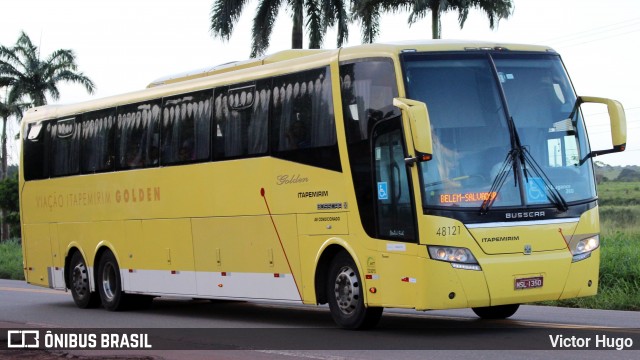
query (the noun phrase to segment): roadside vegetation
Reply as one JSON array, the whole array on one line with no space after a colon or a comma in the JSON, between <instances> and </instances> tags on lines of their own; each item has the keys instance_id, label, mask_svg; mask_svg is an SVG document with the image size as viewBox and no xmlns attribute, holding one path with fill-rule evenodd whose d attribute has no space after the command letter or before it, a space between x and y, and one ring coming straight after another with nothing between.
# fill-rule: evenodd
<instances>
[{"instance_id":1,"label":"roadside vegetation","mask_svg":"<svg viewBox=\"0 0 640 360\"><path fill-rule=\"evenodd\" d=\"M0 279L24 280L23 266L22 261L22 252L20 240L15 238L6 241L0 242Z\"/></svg>"}]
</instances>

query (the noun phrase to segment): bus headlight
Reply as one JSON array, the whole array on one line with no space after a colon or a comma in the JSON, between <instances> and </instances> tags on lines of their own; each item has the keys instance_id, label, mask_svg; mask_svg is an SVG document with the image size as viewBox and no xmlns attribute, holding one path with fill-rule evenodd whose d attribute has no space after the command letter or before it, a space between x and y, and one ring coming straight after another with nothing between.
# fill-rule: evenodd
<instances>
[{"instance_id":1,"label":"bus headlight","mask_svg":"<svg viewBox=\"0 0 640 360\"><path fill-rule=\"evenodd\" d=\"M595 235L584 239L579 240L574 247L572 247L573 262L581 261L590 257L591 256L591 252L599 247L599 235Z\"/></svg>"},{"instance_id":2,"label":"bus headlight","mask_svg":"<svg viewBox=\"0 0 640 360\"><path fill-rule=\"evenodd\" d=\"M428 246L428 250L431 258L435 260L443 261L451 263L452 267L460 269L473 270L481 271L481 268L477 261L469 249L465 248L438 246Z\"/></svg>"}]
</instances>

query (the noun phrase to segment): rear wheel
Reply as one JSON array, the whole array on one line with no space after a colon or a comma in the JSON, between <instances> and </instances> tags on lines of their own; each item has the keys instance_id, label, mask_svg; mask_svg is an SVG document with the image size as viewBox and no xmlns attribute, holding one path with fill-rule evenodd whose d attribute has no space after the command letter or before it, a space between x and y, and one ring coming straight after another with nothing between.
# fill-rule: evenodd
<instances>
[{"instance_id":1,"label":"rear wheel","mask_svg":"<svg viewBox=\"0 0 640 360\"><path fill-rule=\"evenodd\" d=\"M483 319L505 319L510 317L515 314L519 307L519 304L512 304L508 305L502 305L486 307L477 307L472 309L476 315Z\"/></svg>"},{"instance_id":2,"label":"rear wheel","mask_svg":"<svg viewBox=\"0 0 640 360\"><path fill-rule=\"evenodd\" d=\"M133 294L126 294L123 290L119 267L116 259L111 251L107 251L101 256L98 267L98 272L97 285L103 307L110 311L117 311L133 309L142 309L150 307L153 300L153 296Z\"/></svg>"},{"instance_id":3,"label":"rear wheel","mask_svg":"<svg viewBox=\"0 0 640 360\"><path fill-rule=\"evenodd\" d=\"M112 252L107 251L100 258L98 269L97 285L99 292L103 307L110 311L124 310L126 303L126 296L122 289L122 280L121 282L119 267L116 259Z\"/></svg>"},{"instance_id":4,"label":"rear wheel","mask_svg":"<svg viewBox=\"0 0 640 360\"><path fill-rule=\"evenodd\" d=\"M365 329L375 327L379 321L383 311L383 307L366 307L364 303L364 296L361 279L356 265L352 258L345 252L341 252L336 255L330 266L327 284L327 292L329 307L334 321L341 327L347 329Z\"/></svg>"},{"instance_id":5,"label":"rear wheel","mask_svg":"<svg viewBox=\"0 0 640 360\"><path fill-rule=\"evenodd\" d=\"M100 295L96 292L91 292L90 285L88 268L82 255L78 250L71 256L70 267L70 288L74 302L80 308L92 308L97 307L100 303Z\"/></svg>"}]
</instances>

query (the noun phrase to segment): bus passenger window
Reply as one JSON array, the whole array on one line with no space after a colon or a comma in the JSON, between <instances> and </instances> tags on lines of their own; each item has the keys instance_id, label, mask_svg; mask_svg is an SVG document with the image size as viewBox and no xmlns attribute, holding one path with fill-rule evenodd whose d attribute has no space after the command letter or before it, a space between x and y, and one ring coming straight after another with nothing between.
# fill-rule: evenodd
<instances>
[{"instance_id":1,"label":"bus passenger window","mask_svg":"<svg viewBox=\"0 0 640 360\"><path fill-rule=\"evenodd\" d=\"M212 89L200 92L181 95L164 99L162 122L162 164L169 164L208 160L210 153L210 142L213 95ZM158 156L158 147L152 147L149 151L150 155Z\"/></svg>"},{"instance_id":2,"label":"bus passenger window","mask_svg":"<svg viewBox=\"0 0 640 360\"><path fill-rule=\"evenodd\" d=\"M46 148L46 143L50 142L48 134L51 126L49 123L38 122L40 123L29 124L26 137L24 141L23 149L23 158L24 174L25 180L35 180L48 178L49 174L49 162L45 160Z\"/></svg>"},{"instance_id":3,"label":"bus passenger window","mask_svg":"<svg viewBox=\"0 0 640 360\"><path fill-rule=\"evenodd\" d=\"M116 108L89 113L83 115L82 125L81 148L81 169L82 173L92 173L113 170L114 168L115 153L114 142Z\"/></svg>"},{"instance_id":4,"label":"bus passenger window","mask_svg":"<svg viewBox=\"0 0 640 360\"><path fill-rule=\"evenodd\" d=\"M337 171L341 171L337 144L329 67L282 76L274 79L272 110L273 118L271 125L272 140L272 151L275 157Z\"/></svg>"},{"instance_id":5,"label":"bus passenger window","mask_svg":"<svg viewBox=\"0 0 640 360\"><path fill-rule=\"evenodd\" d=\"M132 169L153 166L157 166L157 160L154 165L153 153L150 150L159 146L159 124L161 109L160 104L160 100L154 100L149 102L118 107L117 112L117 136L118 169Z\"/></svg>"},{"instance_id":6,"label":"bus passenger window","mask_svg":"<svg viewBox=\"0 0 640 360\"><path fill-rule=\"evenodd\" d=\"M215 159L222 159L261 155L266 154L268 147L268 127L269 105L271 96L270 81L259 81L254 84L236 84L216 90L214 104L216 135L214 142Z\"/></svg>"},{"instance_id":7,"label":"bus passenger window","mask_svg":"<svg viewBox=\"0 0 640 360\"><path fill-rule=\"evenodd\" d=\"M51 176L64 176L77 174L79 170L79 144L80 134L79 127L74 118L59 120L52 124L50 133L51 143L50 149L51 163Z\"/></svg>"}]
</instances>

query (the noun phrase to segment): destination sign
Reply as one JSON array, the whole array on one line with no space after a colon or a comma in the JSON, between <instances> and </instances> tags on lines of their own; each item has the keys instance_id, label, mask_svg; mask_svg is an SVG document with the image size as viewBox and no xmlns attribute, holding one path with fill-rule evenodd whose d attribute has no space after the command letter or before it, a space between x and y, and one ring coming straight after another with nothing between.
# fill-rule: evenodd
<instances>
[{"instance_id":1,"label":"destination sign","mask_svg":"<svg viewBox=\"0 0 640 360\"><path fill-rule=\"evenodd\" d=\"M458 203L481 202L487 200L494 200L497 196L497 192L469 192L465 193L458 193L440 194L440 203L444 204L451 203Z\"/></svg>"}]
</instances>

